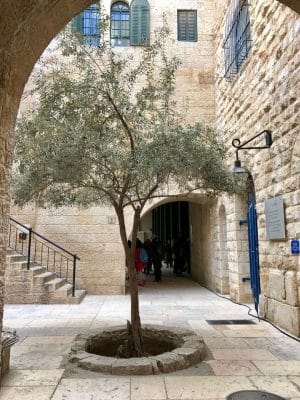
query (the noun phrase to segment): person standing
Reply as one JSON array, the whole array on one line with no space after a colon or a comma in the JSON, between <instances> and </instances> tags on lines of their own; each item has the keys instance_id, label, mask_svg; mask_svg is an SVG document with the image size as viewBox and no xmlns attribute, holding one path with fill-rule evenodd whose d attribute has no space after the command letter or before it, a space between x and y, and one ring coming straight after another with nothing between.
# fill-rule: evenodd
<instances>
[{"instance_id":1,"label":"person standing","mask_svg":"<svg viewBox=\"0 0 300 400\"><path fill-rule=\"evenodd\" d=\"M171 241L169 240L167 240L167 243L165 249L165 259L167 268L172 268L173 264L172 253L172 248Z\"/></svg>"},{"instance_id":2,"label":"person standing","mask_svg":"<svg viewBox=\"0 0 300 400\"><path fill-rule=\"evenodd\" d=\"M144 244L144 248L145 248L148 254L148 261L145 270L146 275L150 275L150 274L152 267L152 254L151 243L150 239L147 239Z\"/></svg>"},{"instance_id":3,"label":"person standing","mask_svg":"<svg viewBox=\"0 0 300 400\"><path fill-rule=\"evenodd\" d=\"M154 237L152 241L152 259L154 268L155 282L157 282L161 281L161 272L163 255L162 254L162 245L158 237Z\"/></svg>"},{"instance_id":4,"label":"person standing","mask_svg":"<svg viewBox=\"0 0 300 400\"><path fill-rule=\"evenodd\" d=\"M142 242L138 239L137 238L135 253L135 266L137 274L138 286L143 287L145 284L145 276L143 271L147 264L148 260L148 256L146 251L142 244Z\"/></svg>"}]
</instances>

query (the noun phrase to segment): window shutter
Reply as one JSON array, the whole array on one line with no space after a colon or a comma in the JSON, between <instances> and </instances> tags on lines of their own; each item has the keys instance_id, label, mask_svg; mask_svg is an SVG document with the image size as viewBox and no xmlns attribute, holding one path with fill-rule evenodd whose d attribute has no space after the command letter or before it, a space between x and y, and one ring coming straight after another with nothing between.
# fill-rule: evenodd
<instances>
[{"instance_id":1,"label":"window shutter","mask_svg":"<svg viewBox=\"0 0 300 400\"><path fill-rule=\"evenodd\" d=\"M187 40L190 41L197 41L197 16L196 11L192 11L188 12L188 19Z\"/></svg>"},{"instance_id":2,"label":"window shutter","mask_svg":"<svg viewBox=\"0 0 300 400\"><path fill-rule=\"evenodd\" d=\"M134 0L131 5L130 20L130 41L131 45L149 45L150 41L150 10L149 5L147 0Z\"/></svg>"},{"instance_id":3,"label":"window shutter","mask_svg":"<svg viewBox=\"0 0 300 400\"><path fill-rule=\"evenodd\" d=\"M178 12L178 39L179 41L183 41L187 40L186 37L186 30L187 20L187 16L186 12Z\"/></svg>"},{"instance_id":4,"label":"window shutter","mask_svg":"<svg viewBox=\"0 0 300 400\"><path fill-rule=\"evenodd\" d=\"M194 10L179 10L178 13L178 40L181 41L197 41L197 12Z\"/></svg>"},{"instance_id":5,"label":"window shutter","mask_svg":"<svg viewBox=\"0 0 300 400\"><path fill-rule=\"evenodd\" d=\"M72 19L72 23L71 26L73 31L77 33L83 34L83 12L77 15Z\"/></svg>"}]
</instances>

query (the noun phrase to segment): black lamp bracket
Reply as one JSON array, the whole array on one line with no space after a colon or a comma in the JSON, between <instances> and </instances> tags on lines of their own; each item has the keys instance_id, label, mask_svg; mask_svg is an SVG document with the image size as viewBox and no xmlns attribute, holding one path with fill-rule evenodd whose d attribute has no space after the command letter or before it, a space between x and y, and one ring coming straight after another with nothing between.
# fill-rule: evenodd
<instances>
[{"instance_id":1,"label":"black lamp bracket","mask_svg":"<svg viewBox=\"0 0 300 400\"><path fill-rule=\"evenodd\" d=\"M241 143L240 139L233 139L232 142L232 146L236 148L236 158L238 161L238 152L239 150L252 149L261 149L270 148L273 142L272 138L272 134L271 131L267 130L263 130L263 131L254 136L248 140L242 143ZM264 146L246 146L255 139L259 137L264 134L265 136L266 145Z\"/></svg>"}]
</instances>

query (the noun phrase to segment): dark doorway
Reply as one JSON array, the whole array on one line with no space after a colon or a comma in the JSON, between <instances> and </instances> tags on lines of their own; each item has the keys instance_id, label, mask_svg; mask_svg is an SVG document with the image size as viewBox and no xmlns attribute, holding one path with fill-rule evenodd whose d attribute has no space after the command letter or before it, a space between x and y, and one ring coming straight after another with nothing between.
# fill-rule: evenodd
<instances>
[{"instance_id":1,"label":"dark doorway","mask_svg":"<svg viewBox=\"0 0 300 400\"><path fill-rule=\"evenodd\" d=\"M172 242L173 239L181 238L188 241L190 235L189 230L189 202L172 202L160 206L152 210L152 233L160 238L161 242L165 245L169 239Z\"/></svg>"}]
</instances>

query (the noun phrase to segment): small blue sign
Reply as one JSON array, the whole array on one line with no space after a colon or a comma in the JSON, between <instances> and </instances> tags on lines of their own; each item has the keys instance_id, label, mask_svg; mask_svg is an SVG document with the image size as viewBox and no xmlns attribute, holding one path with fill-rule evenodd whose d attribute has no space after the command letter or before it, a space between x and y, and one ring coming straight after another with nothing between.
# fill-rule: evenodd
<instances>
[{"instance_id":1,"label":"small blue sign","mask_svg":"<svg viewBox=\"0 0 300 400\"><path fill-rule=\"evenodd\" d=\"M300 254L300 240L298 239L294 239L292 240L291 241L291 253L294 254Z\"/></svg>"}]
</instances>

